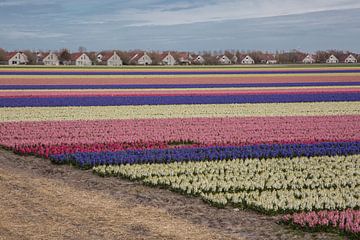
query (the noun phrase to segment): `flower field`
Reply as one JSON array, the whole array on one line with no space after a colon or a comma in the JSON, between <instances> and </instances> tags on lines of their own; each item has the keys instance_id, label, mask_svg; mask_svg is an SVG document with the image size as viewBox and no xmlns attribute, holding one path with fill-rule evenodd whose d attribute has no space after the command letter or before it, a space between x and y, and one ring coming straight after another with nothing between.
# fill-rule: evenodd
<instances>
[{"instance_id":1,"label":"flower field","mask_svg":"<svg viewBox=\"0 0 360 240\"><path fill-rule=\"evenodd\" d=\"M255 210L265 214L281 215L281 222L309 229L340 232L356 240L360 235L360 67L344 67L278 68L274 67L240 68L231 67L217 68L206 67L192 68L123 68L119 69L99 68L0 68L0 146L22 155L35 155L58 164L71 164L83 169L92 168L94 173L106 177L119 177L141 182L147 185L164 187L179 193L198 197L217 207L232 207Z\"/></svg>"}]
</instances>

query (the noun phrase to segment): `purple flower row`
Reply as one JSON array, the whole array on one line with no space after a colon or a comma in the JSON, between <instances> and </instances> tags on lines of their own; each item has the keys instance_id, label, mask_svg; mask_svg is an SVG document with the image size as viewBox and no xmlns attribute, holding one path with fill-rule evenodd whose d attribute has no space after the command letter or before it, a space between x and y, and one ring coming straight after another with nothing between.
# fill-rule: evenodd
<instances>
[{"instance_id":1,"label":"purple flower row","mask_svg":"<svg viewBox=\"0 0 360 240\"><path fill-rule=\"evenodd\" d=\"M130 97L126 96L120 97L109 96L103 97L58 97L36 98L0 98L0 107L17 107L68 106L106 106L129 105L155 105L178 104L220 104L243 103L272 103L295 102L348 101L360 101L360 93L322 93L320 94L280 94L258 95L235 95L215 96L211 95L205 96L134 96Z\"/></svg>"}]
</instances>

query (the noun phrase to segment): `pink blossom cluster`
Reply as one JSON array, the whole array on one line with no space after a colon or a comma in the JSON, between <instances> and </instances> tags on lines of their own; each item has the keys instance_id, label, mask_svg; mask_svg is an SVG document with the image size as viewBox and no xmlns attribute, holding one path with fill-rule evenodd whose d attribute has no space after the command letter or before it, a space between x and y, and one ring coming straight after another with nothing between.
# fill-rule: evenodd
<instances>
[{"instance_id":1,"label":"pink blossom cluster","mask_svg":"<svg viewBox=\"0 0 360 240\"><path fill-rule=\"evenodd\" d=\"M342 116L274 117L231 117L217 118L155 119L109 120L93 120L33 122L0 122L0 144L8 147L43 144L47 145L113 143L129 142L127 143L145 142L149 143L158 142L183 141L189 140L206 145L244 145L286 143L342 142L360 141L360 115L346 116Z\"/></svg>"},{"instance_id":2,"label":"pink blossom cluster","mask_svg":"<svg viewBox=\"0 0 360 240\"><path fill-rule=\"evenodd\" d=\"M360 233L360 210L348 209L341 211L329 211L327 210L315 212L316 211L296 213L292 214L284 215L282 219L284 222L291 223L305 227L313 228L320 227L331 227L339 229L339 230L351 233L358 234Z\"/></svg>"},{"instance_id":3,"label":"pink blossom cluster","mask_svg":"<svg viewBox=\"0 0 360 240\"><path fill-rule=\"evenodd\" d=\"M41 156L45 157L49 157L49 155L58 154L62 154L67 153L69 154L79 152L97 152L112 151L110 152L125 150L150 149L161 149L168 148L168 144L165 142L135 142L131 143L121 142L115 143L103 143L81 144L70 144L46 145L42 144L26 145L16 145L10 148L16 153L21 154L28 155L28 154Z\"/></svg>"}]
</instances>

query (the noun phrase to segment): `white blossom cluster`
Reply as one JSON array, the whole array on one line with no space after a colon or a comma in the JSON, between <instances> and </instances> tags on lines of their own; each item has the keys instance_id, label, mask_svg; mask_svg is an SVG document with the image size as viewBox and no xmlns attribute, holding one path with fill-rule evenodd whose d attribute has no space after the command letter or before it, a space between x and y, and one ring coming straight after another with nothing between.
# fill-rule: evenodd
<instances>
[{"instance_id":1,"label":"white blossom cluster","mask_svg":"<svg viewBox=\"0 0 360 240\"><path fill-rule=\"evenodd\" d=\"M128 178L132 180L139 180L150 185L167 187L173 190L193 195L199 195L205 200L215 205L222 206L229 204L253 208L263 211L283 211L316 210L325 209L332 210L336 209L355 208L360 206L360 154L351 156L331 156L311 157L260 159L242 159L215 161L193 162L184 162L165 164L152 164L105 166L100 166L93 168L96 173L103 176L116 176Z\"/></svg>"}]
</instances>

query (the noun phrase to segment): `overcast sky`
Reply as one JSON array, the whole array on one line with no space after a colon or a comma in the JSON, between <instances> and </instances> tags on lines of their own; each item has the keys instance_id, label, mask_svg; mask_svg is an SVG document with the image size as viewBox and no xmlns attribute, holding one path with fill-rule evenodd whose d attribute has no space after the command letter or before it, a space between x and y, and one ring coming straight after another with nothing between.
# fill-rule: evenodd
<instances>
[{"instance_id":1,"label":"overcast sky","mask_svg":"<svg viewBox=\"0 0 360 240\"><path fill-rule=\"evenodd\" d=\"M65 47L76 51L80 45L90 50L112 49L177 50L187 50L191 51L236 49L245 50L266 50L270 51L296 49L307 51L334 49L340 49L360 52L360 0L354 0L207 0L127 0L0 0L0 47L12 50L22 49L43 50L54 50Z\"/></svg>"}]
</instances>

